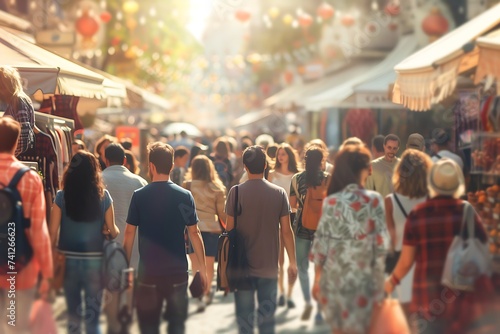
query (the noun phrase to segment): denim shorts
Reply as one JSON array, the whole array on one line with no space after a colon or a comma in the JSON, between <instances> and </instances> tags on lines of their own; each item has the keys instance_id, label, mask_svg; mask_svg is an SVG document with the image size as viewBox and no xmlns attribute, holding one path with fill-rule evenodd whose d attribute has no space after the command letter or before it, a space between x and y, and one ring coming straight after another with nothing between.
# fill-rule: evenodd
<instances>
[{"instance_id":1,"label":"denim shorts","mask_svg":"<svg viewBox=\"0 0 500 334\"><path fill-rule=\"evenodd\" d=\"M218 242L219 236L221 234L207 232L201 232L204 244L205 250L205 256L216 257L217 255Z\"/></svg>"},{"instance_id":2,"label":"denim shorts","mask_svg":"<svg viewBox=\"0 0 500 334\"><path fill-rule=\"evenodd\" d=\"M217 250L219 235L221 235L217 233L205 232L201 232L202 237L205 249L205 256L217 257ZM194 249L187 233L186 234L186 253L188 254L192 254L194 253Z\"/></svg>"}]
</instances>

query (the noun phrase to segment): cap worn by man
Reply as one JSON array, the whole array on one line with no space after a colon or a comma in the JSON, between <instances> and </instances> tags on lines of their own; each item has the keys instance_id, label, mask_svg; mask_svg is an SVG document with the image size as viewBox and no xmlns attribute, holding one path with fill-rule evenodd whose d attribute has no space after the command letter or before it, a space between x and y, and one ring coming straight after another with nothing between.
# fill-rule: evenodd
<instances>
[{"instance_id":1,"label":"cap worn by man","mask_svg":"<svg viewBox=\"0 0 500 334\"><path fill-rule=\"evenodd\" d=\"M422 151L424 151L425 147L425 141L423 136L417 133L412 133L414 134L410 134L408 138L406 147L409 148L416 149Z\"/></svg>"},{"instance_id":2,"label":"cap worn by man","mask_svg":"<svg viewBox=\"0 0 500 334\"><path fill-rule=\"evenodd\" d=\"M432 136L431 143L436 144L440 146L446 145L450 140L450 137L447 132L443 129L437 129L432 132Z\"/></svg>"}]
</instances>

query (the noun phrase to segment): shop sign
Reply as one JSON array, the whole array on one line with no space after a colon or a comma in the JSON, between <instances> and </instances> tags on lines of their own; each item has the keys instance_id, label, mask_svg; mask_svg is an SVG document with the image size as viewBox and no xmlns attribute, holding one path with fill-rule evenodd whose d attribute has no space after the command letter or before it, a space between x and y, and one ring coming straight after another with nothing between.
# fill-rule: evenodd
<instances>
[{"instance_id":1,"label":"shop sign","mask_svg":"<svg viewBox=\"0 0 500 334\"><path fill-rule=\"evenodd\" d=\"M356 96L356 108L372 108L395 109L400 109L401 106L392 102L389 98L388 94L384 92L385 93L377 92L359 92L355 94Z\"/></svg>"}]
</instances>

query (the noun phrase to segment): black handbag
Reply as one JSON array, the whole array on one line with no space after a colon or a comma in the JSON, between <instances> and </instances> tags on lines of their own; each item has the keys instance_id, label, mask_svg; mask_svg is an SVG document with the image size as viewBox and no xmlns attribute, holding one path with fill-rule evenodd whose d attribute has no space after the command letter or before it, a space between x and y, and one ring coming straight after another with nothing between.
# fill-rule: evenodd
<instances>
[{"instance_id":1,"label":"black handbag","mask_svg":"<svg viewBox=\"0 0 500 334\"><path fill-rule=\"evenodd\" d=\"M392 273L398 263L401 252L395 252L387 255L385 263L385 273L389 274L393 274ZM402 204L396 194L397 193L393 193L393 196L399 208L402 212L405 217L407 217L408 216L406 211L402 205Z\"/></svg>"},{"instance_id":2,"label":"black handbag","mask_svg":"<svg viewBox=\"0 0 500 334\"><path fill-rule=\"evenodd\" d=\"M217 284L218 290L227 290L231 291L240 290L247 290L251 289L251 281L249 278L247 257L244 248L244 241L239 234L237 228L238 204L238 186L235 186L234 222L234 228L230 231L224 231L219 238L218 245L218 255Z\"/></svg>"},{"instance_id":3,"label":"black handbag","mask_svg":"<svg viewBox=\"0 0 500 334\"><path fill-rule=\"evenodd\" d=\"M401 252L395 252L391 254L388 254L385 261L386 268L385 266L385 272L388 274L392 274L392 273L396 266L399 260L399 258L401 254Z\"/></svg>"}]
</instances>

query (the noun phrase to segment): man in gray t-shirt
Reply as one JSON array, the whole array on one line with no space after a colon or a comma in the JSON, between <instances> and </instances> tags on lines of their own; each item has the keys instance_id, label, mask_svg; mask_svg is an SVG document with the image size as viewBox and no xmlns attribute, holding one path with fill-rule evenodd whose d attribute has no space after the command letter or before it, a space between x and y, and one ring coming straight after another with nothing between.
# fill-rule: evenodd
<instances>
[{"instance_id":1,"label":"man in gray t-shirt","mask_svg":"<svg viewBox=\"0 0 500 334\"><path fill-rule=\"evenodd\" d=\"M227 229L231 231L234 227L234 218L237 214L237 230L239 235L244 242L244 250L247 256L251 284L252 288L248 290L239 290L235 291L236 314L238 326L240 333L253 333L253 322L255 311L254 301L256 293L258 301L259 333L274 333L275 323L274 317L276 306L280 225L284 243L289 259L288 277L291 282L295 281L297 274L297 267L295 255L295 244L290 222L290 207L287 194L284 189L270 183L263 177L266 164L266 156L264 150L258 146L250 146L243 154L243 163L249 179L244 183L238 186L238 213L234 212L236 196L235 187L230 190L226 204L227 222Z\"/></svg>"}]
</instances>

